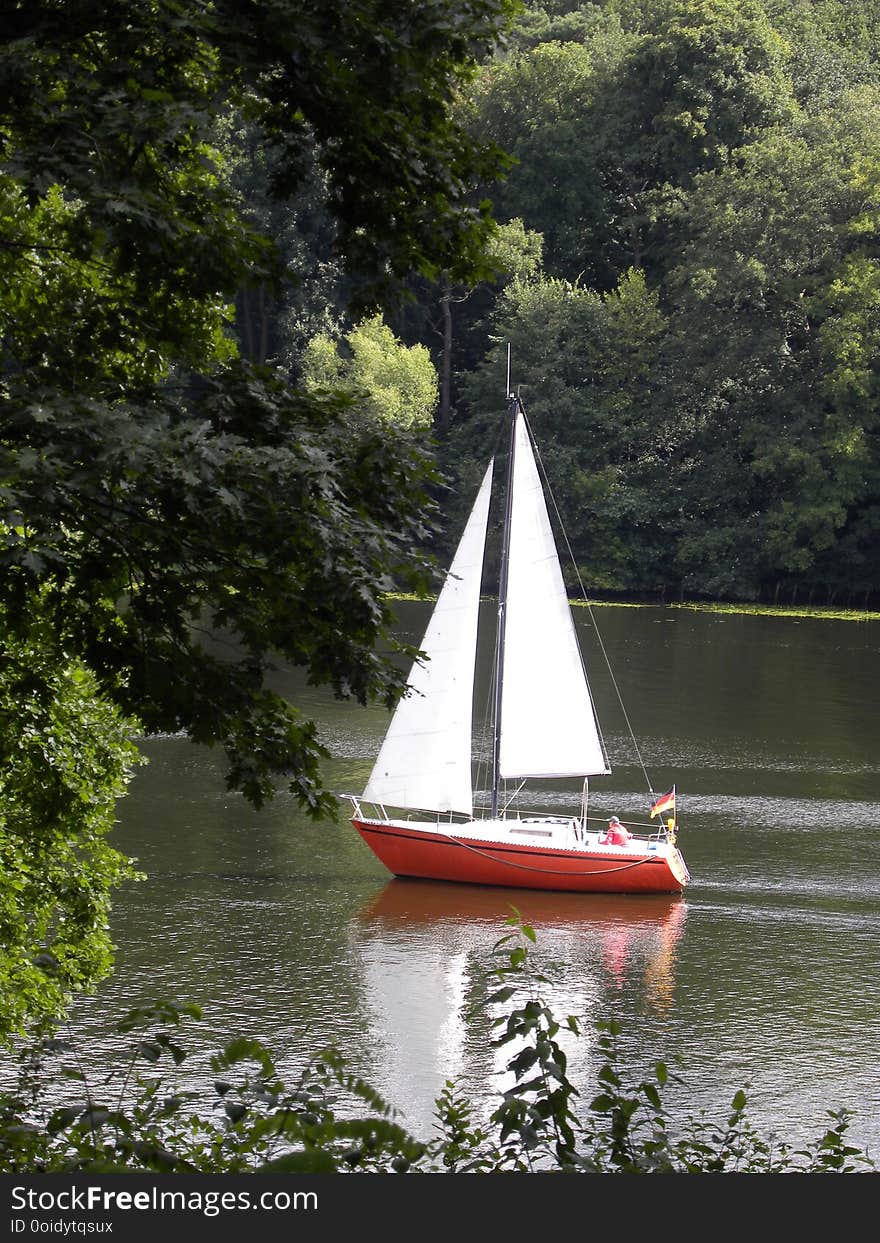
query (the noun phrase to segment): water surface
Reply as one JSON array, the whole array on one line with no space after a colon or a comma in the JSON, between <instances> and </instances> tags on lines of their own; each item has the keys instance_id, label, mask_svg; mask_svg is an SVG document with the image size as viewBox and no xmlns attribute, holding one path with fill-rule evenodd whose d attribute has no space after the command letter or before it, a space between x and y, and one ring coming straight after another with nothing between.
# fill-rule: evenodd
<instances>
[{"instance_id":1,"label":"water surface","mask_svg":"<svg viewBox=\"0 0 880 1243\"><path fill-rule=\"evenodd\" d=\"M502 1069L490 1044L485 972L513 901L536 929L539 962L554 969L551 1003L586 1020L585 1037L569 1047L571 1076L587 1095L596 1066L594 1020L614 1016L623 1024L622 1050L636 1075L663 1058L686 1082L669 1093L673 1111L722 1117L736 1090L746 1085L755 1124L794 1145L820 1134L829 1110L847 1106L858 1112L850 1134L877 1154L880 1143L878 946L880 939L880 784L877 765L880 632L878 624L709 614L662 608L601 608L595 614L655 792L678 786L682 847L694 880L683 898L616 898L518 892L392 880L347 822L315 827L284 794L259 815L225 791L216 757L177 738L151 739L143 746L150 759L120 809L119 846L137 857L149 879L126 887L116 901L112 929L119 950L117 972L95 998L77 1002L73 1027L86 1040L85 1065L98 1078L114 1046L110 1020L129 1006L162 996L197 1002L205 1011L185 1073L198 1077L206 1055L233 1033L259 1036L273 1049L283 1070L293 1072L330 1041L398 1108L417 1135L430 1134L434 1099L447 1079L456 1077L487 1113ZM386 713L337 703L282 670L278 681L301 707L315 714L333 756L327 779L335 790L361 790L387 724ZM648 790L612 685L600 664L591 680L615 773L591 793L592 813L645 819ZM401 605L401 628L417 643L428 617L425 605ZM576 788L547 791L554 807L579 796Z\"/></svg>"}]
</instances>

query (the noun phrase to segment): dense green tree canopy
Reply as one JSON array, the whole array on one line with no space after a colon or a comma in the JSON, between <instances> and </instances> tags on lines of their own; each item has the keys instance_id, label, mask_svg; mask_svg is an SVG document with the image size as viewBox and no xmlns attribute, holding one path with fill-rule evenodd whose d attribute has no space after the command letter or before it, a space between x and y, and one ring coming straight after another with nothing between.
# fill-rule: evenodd
<instances>
[{"instance_id":1,"label":"dense green tree canopy","mask_svg":"<svg viewBox=\"0 0 880 1243\"><path fill-rule=\"evenodd\" d=\"M107 974L112 954L108 925L110 895L120 882L133 874L128 861L105 840L114 822L116 803L137 755L130 739L132 725L98 693L95 679L82 664L68 662L47 633L35 633L27 640L15 640L5 633L0 671L0 994L0 1045L35 1023L55 1017L68 994Z\"/></svg>"},{"instance_id":2,"label":"dense green tree canopy","mask_svg":"<svg viewBox=\"0 0 880 1243\"><path fill-rule=\"evenodd\" d=\"M317 164L322 170L339 253L361 302L376 298L413 270L478 276L489 222L471 196L475 181L499 167L499 155L472 141L449 117L449 104L474 62L496 39L505 5L488 0L386 8L372 0L351 4L140 4L15 4L0 52L0 177L3 373L0 472L5 509L2 593L11 625L28 630L33 602L96 672L102 689L153 728L185 728L203 742L222 741L230 755L230 780L257 801L269 794L274 773L287 773L303 803L316 813L332 805L319 791L312 729L262 685L270 652L278 652L342 694L390 699L400 690L400 673L372 650L391 618L380 591L397 574L414 587L424 570L411 548L422 536L429 468L417 446L350 417L342 434L339 402L298 393L282 377L236 363L229 331L232 299L242 285L271 282L280 275L278 253L245 217L217 154L217 117L233 108L253 121L274 149L269 190L277 196L294 190ZM204 648L193 619L224 627L243 646L240 658L220 661Z\"/></svg>"},{"instance_id":3,"label":"dense green tree canopy","mask_svg":"<svg viewBox=\"0 0 880 1243\"><path fill-rule=\"evenodd\" d=\"M774 133L740 150L737 167L701 178L685 208L689 238L669 286L677 311L677 353L703 391L701 429L691 448L704 476L691 523L683 536L682 559L692 576L705 578L701 540L712 540L716 576L704 584L712 591L750 595L775 576L819 580L827 589L852 588L843 567L827 558L839 536L869 504L876 482L877 377L875 229L868 204L877 199L877 163L866 156L877 144L878 97L863 87L833 118L812 121L800 132Z\"/></svg>"},{"instance_id":4,"label":"dense green tree canopy","mask_svg":"<svg viewBox=\"0 0 880 1243\"><path fill-rule=\"evenodd\" d=\"M468 136L451 109L479 59L496 47L508 0L435 0L424 3L193 0L12 0L0 32L0 633L3 669L0 786L4 795L2 920L15 934L0 973L20 997L11 1025L48 1014L65 992L96 979L107 967L106 900L126 868L101 841L132 754L121 744L120 711L147 730L186 731L195 741L225 748L229 783L258 806L283 778L304 808L315 817L336 810L322 783L314 725L268 687L272 666L286 661L343 697L392 703L403 687L385 591L393 582L424 587L433 467L424 440L401 430L391 437L345 393L307 391L251 340L236 341L235 300L244 339L249 295L303 288L312 256L272 235L285 209L346 289L353 308L374 307L414 273L473 281L492 270L484 255L492 221L476 189L503 168L501 152ZM63 964L53 979L27 967L38 950ZM250 178L242 169L249 143L267 158ZM34 679L15 674L29 660Z\"/></svg>"},{"instance_id":5,"label":"dense green tree canopy","mask_svg":"<svg viewBox=\"0 0 880 1243\"><path fill-rule=\"evenodd\" d=\"M544 238L544 272L515 293L502 292L465 334L491 344L458 377L458 415L446 459L469 481L474 471L461 456L473 442L489 450L487 370L504 371L496 345L513 342L516 374L551 439L565 516L585 580L606 589L745 598L863 600L877 591L878 390L876 172L879 17L873 4L831 1L615 0L590 5L559 0L528 6L515 27L512 50L483 69L471 95L475 130L496 136L520 161L492 195L501 218L516 216ZM606 315L635 271L654 314L643 324ZM648 365L625 367L615 403L606 385L638 340Z\"/></svg>"},{"instance_id":6,"label":"dense green tree canopy","mask_svg":"<svg viewBox=\"0 0 880 1243\"><path fill-rule=\"evenodd\" d=\"M544 260L553 273L574 276L587 265L593 273L601 259L596 242L607 207L598 168L592 108L596 87L594 50L579 42L550 42L497 62L483 73L472 94L473 128L488 130L517 161L506 183L495 191L496 208L502 217L521 218L526 225L539 230L544 238Z\"/></svg>"}]
</instances>

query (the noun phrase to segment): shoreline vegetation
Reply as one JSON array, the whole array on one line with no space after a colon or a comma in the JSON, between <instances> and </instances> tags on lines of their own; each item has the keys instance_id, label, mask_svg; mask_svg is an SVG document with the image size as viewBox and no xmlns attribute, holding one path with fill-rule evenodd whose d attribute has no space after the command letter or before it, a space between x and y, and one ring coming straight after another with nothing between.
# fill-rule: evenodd
<instances>
[{"instance_id":1,"label":"shoreline vegetation","mask_svg":"<svg viewBox=\"0 0 880 1243\"><path fill-rule=\"evenodd\" d=\"M742 615L769 616L793 619L854 621L859 622L880 622L880 611L873 610L816 606L778 605L744 602L675 601L611 599L592 599L581 600L572 598L569 602L573 608L653 608L714 613L724 615ZM414 593L387 593L386 600L397 602L430 603L436 601L437 595L418 595ZM484 601L494 599L490 596L483 596Z\"/></svg>"},{"instance_id":2,"label":"shoreline vegetation","mask_svg":"<svg viewBox=\"0 0 880 1243\"><path fill-rule=\"evenodd\" d=\"M796 1147L777 1133L761 1134L750 1120L746 1090L739 1089L713 1120L702 1113L675 1120L664 1099L669 1088L685 1087L685 1080L660 1060L643 1080L625 1064L618 1039L622 1028L613 1017L596 1022L592 1047L597 1061L594 1092L581 1096L571 1080L564 1043L578 1042L588 1031L584 1019L555 1015L545 993L553 978L535 960L536 932L514 908L484 970L487 995L478 1003L491 1009L494 1047L505 1063L491 1117L480 1121L460 1081L448 1080L436 1099L433 1137L424 1140L410 1133L397 1109L350 1069L333 1047L316 1055L291 1084L280 1079L273 1054L258 1039L235 1037L209 1059L212 1084L194 1092L178 1083L176 1072L188 1056L184 1043L189 1021L202 1019L200 1007L165 1001L130 1011L117 1025L120 1065L99 1084L90 1085L79 1070L79 1100L53 1105L49 1089L60 1080L49 1065L72 1050L68 1041L44 1040L22 1052L19 1090L0 1094L0 1173L326 1174L505 1173L667 1174L671 1173L844 1174L877 1172L873 1155L850 1141L851 1109L827 1110L813 1139Z\"/></svg>"}]
</instances>

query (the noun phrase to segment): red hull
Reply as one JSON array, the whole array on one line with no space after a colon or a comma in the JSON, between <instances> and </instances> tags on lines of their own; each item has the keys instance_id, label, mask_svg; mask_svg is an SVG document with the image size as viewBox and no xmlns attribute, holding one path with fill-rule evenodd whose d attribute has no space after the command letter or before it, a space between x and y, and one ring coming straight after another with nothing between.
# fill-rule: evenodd
<instances>
[{"instance_id":1,"label":"red hull","mask_svg":"<svg viewBox=\"0 0 880 1243\"><path fill-rule=\"evenodd\" d=\"M426 828L413 829L397 824L355 819L351 821L371 850L394 875L494 886L596 893L661 894L682 893L688 880L687 869L678 851L672 851L672 861L657 853L634 858L617 853L587 852L516 843L509 845L458 837L452 832L433 832Z\"/></svg>"}]
</instances>

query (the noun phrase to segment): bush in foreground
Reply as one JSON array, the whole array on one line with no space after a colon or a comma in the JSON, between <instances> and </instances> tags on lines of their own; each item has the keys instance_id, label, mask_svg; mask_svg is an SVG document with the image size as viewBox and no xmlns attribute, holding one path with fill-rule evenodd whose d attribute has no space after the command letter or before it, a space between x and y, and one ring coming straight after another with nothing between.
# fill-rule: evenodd
<instances>
[{"instance_id":1,"label":"bush in foreground","mask_svg":"<svg viewBox=\"0 0 880 1243\"><path fill-rule=\"evenodd\" d=\"M187 1057L178 1035L185 1020L201 1017L196 1007L177 1007L166 1002L130 1011L117 1030L131 1041L112 1101L95 1095L81 1071L65 1071L81 1082L83 1095L79 1103L54 1107L46 1103L52 1082L46 1071L48 1058L70 1046L51 1038L23 1051L18 1089L0 1099L0 1173L140 1171L194 1173L485 1173L532 1172L639 1173L850 1173L875 1171L871 1158L847 1142L848 1112L831 1113L828 1130L801 1150L762 1137L748 1120L746 1093L738 1090L720 1122L690 1119L675 1135L662 1100L665 1086L675 1080L663 1062L655 1063L653 1077L630 1083L621 1062L616 1023L600 1025L597 1035L600 1058L595 1096L580 1113L559 1036L563 1030L580 1035L577 1019L558 1020L541 996L547 979L533 964L529 950L535 932L514 915L510 932L497 943L490 1003L504 1010L496 1021L496 1047L505 1049L511 1086L502 1093L487 1124L476 1122L472 1106L451 1081L436 1099L434 1138L421 1142L395 1121L393 1110L368 1084L348 1071L338 1053L330 1049L309 1064L292 1085L281 1081L269 1051L256 1040L236 1038L210 1060L215 1078L210 1098L175 1089L163 1067L178 1067ZM352 1099L360 1104L362 1116L350 1117Z\"/></svg>"}]
</instances>

